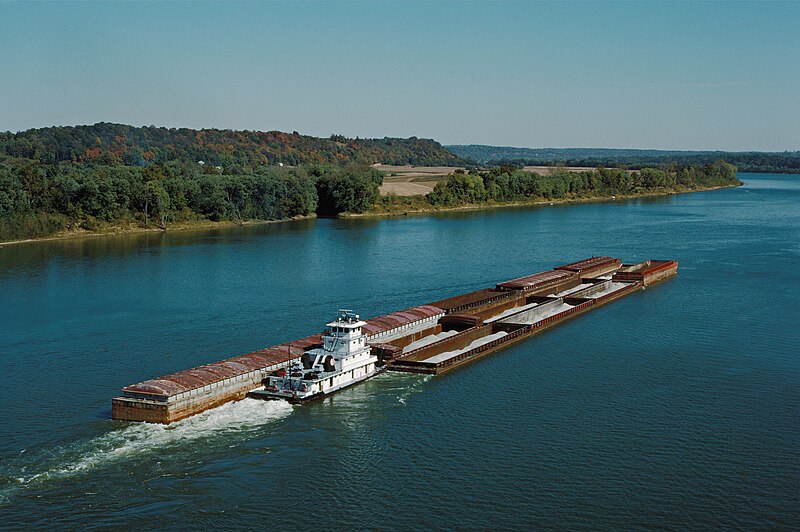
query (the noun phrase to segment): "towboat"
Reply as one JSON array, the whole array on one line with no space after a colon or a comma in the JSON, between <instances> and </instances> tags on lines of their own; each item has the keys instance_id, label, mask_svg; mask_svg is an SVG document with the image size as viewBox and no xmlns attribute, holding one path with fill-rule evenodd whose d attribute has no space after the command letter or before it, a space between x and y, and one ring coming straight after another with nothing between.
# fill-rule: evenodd
<instances>
[{"instance_id":1,"label":"towboat","mask_svg":"<svg viewBox=\"0 0 800 532\"><path fill-rule=\"evenodd\" d=\"M325 396L374 376L385 368L378 365L378 358L373 355L362 328L367 323L351 310L340 309L335 320L326 324L322 346L305 351L300 362L295 362L287 369L280 369L264 379L264 388L252 391L248 395L255 398L285 400L291 403L300 403Z\"/></svg>"}]
</instances>

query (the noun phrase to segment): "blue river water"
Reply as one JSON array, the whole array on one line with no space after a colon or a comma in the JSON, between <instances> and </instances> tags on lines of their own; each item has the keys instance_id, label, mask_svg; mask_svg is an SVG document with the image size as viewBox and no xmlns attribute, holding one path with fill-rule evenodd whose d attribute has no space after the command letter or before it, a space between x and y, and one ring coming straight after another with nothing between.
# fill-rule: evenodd
<instances>
[{"instance_id":1,"label":"blue river water","mask_svg":"<svg viewBox=\"0 0 800 532\"><path fill-rule=\"evenodd\" d=\"M364 220L316 220L218 230L132 235L3 246L0 252L0 527L138 527L449 529L504 528L797 528L800 518L800 178L791 176L742 174L743 187L660 198ZM125 385L314 333L342 306L369 317L463 292L595 254L612 254L627 261L676 257L680 275L441 377L386 374L317 403L300 406L246 399L165 427L110 421L110 399Z\"/></svg>"}]
</instances>

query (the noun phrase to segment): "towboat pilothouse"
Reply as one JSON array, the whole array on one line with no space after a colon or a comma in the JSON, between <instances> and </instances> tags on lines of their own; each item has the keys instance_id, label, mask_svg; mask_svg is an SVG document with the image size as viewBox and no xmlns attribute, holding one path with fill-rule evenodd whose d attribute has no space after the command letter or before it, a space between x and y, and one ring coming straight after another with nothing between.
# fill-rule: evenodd
<instances>
[{"instance_id":1,"label":"towboat pilothouse","mask_svg":"<svg viewBox=\"0 0 800 532\"><path fill-rule=\"evenodd\" d=\"M372 354L362 329L366 323L350 310L339 310L335 321L328 323L324 333L322 346L306 351L301 359L302 363L296 362L287 369L281 369L264 379L264 388L249 392L249 396L262 399L282 399L294 403L298 403L323 396L369 378L380 372L383 368L378 367L378 358Z\"/></svg>"}]
</instances>

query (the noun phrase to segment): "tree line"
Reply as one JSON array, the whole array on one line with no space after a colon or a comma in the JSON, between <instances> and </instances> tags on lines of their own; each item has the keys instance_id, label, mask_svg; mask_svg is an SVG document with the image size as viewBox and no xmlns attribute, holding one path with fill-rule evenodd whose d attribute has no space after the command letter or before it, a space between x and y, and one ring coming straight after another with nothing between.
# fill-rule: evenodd
<instances>
[{"instance_id":1,"label":"tree line","mask_svg":"<svg viewBox=\"0 0 800 532\"><path fill-rule=\"evenodd\" d=\"M685 166L699 166L723 160L736 166L740 172L800 173L800 151L770 152L737 152L623 149L591 148L522 148L479 145L454 145L445 147L474 166L486 165L547 166L602 167L616 167L623 166L633 169L652 167L674 172Z\"/></svg>"},{"instance_id":2,"label":"tree line","mask_svg":"<svg viewBox=\"0 0 800 532\"><path fill-rule=\"evenodd\" d=\"M311 165L291 168L263 167L256 172L244 174L227 174L215 166L175 161L163 164L155 163L145 167L117 165L94 165L63 163L50 165L26 161L18 164L0 164L0 241L47 236L62 230L80 227L91 230L107 225L135 225L166 228L172 222L207 220L278 220L314 214L333 215L343 212L363 212L378 200L383 174L367 165L353 163L345 165Z\"/></svg>"},{"instance_id":3,"label":"tree line","mask_svg":"<svg viewBox=\"0 0 800 532\"><path fill-rule=\"evenodd\" d=\"M390 206L398 198L381 198L378 192L384 175L367 164L314 164L291 167L262 166L249 173L229 173L221 166L176 160L144 166L65 162L50 165L27 159L0 162L0 241L47 236L62 230L80 228L95 230L108 226L136 226L165 228L176 222L231 220L242 223L249 220L279 220L311 215L334 216L344 212L361 213ZM440 207L533 199L558 199L633 194L644 192L680 190L737 184L735 166L719 161L701 166L685 166L672 170L645 168L637 171L615 168L601 168L585 172L556 171L553 175L543 176L509 165L484 170L456 171L438 184L427 196L400 200L422 207Z\"/></svg>"},{"instance_id":4,"label":"tree line","mask_svg":"<svg viewBox=\"0 0 800 532\"><path fill-rule=\"evenodd\" d=\"M487 171L457 171L438 183L425 199L433 206L449 206L484 203L490 201L503 202L524 200L533 198L554 199L634 194L658 191L705 188L738 184L735 166L721 161L700 166L685 166L672 171L655 168L646 168L636 171L614 168L599 168L593 171L577 172L558 170L551 175L545 176L526 171L514 166L500 166Z\"/></svg>"},{"instance_id":5,"label":"tree line","mask_svg":"<svg viewBox=\"0 0 800 532\"><path fill-rule=\"evenodd\" d=\"M460 166L464 161L433 140L413 137L405 139L394 138L372 139L347 138L342 135L333 135L329 138L320 138L293 132L205 129L197 130L185 128L140 127L102 122L92 125L38 128L15 133L0 131L0 162L18 159L34 160L46 164L56 164L64 162L97 164L109 166L139 166L176 161L195 163L202 161L207 164L221 166L230 174L246 174L268 165L344 164L350 162L407 165Z\"/></svg>"}]
</instances>

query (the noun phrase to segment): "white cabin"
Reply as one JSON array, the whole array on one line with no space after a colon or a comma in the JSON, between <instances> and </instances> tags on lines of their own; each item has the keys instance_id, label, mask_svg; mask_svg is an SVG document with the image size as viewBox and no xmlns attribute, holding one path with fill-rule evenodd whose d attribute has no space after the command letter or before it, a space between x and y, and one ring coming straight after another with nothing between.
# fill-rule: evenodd
<instances>
[{"instance_id":1,"label":"white cabin","mask_svg":"<svg viewBox=\"0 0 800 532\"><path fill-rule=\"evenodd\" d=\"M252 392L255 395L270 398L282 398L294 402L298 402L335 391L375 375L379 371L377 357L372 354L362 327L367 324L350 310L340 309L335 320L326 324L327 328L323 334L323 346L305 352L300 363L293 365L287 372L283 370L270 377L263 391Z\"/></svg>"}]
</instances>

